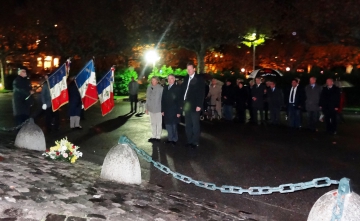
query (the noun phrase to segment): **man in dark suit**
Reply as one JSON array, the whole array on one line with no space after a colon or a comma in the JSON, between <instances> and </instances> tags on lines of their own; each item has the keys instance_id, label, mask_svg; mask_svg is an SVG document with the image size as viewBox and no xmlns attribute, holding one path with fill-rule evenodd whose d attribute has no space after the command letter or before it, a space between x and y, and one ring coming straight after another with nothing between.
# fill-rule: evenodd
<instances>
[{"instance_id":1,"label":"man in dark suit","mask_svg":"<svg viewBox=\"0 0 360 221\"><path fill-rule=\"evenodd\" d=\"M202 109L205 95L205 83L203 77L199 76L200 75L195 74L195 67L193 63L188 63L187 68L188 76L184 78L184 82L182 85L182 97L184 101L183 105L183 109L185 117L185 127L187 138L187 146L194 149L199 146L200 132L200 113Z\"/></svg>"},{"instance_id":2,"label":"man in dark suit","mask_svg":"<svg viewBox=\"0 0 360 221\"><path fill-rule=\"evenodd\" d=\"M286 100L288 105L288 116L290 124L290 127L298 129L300 128L302 109L304 108L305 94L303 88L300 87L297 79L293 79L291 85L291 87L289 91L287 96L288 96Z\"/></svg>"},{"instance_id":3,"label":"man in dark suit","mask_svg":"<svg viewBox=\"0 0 360 221\"><path fill-rule=\"evenodd\" d=\"M163 91L161 102L161 108L162 116L164 117L165 125L166 129L168 133L168 140L164 143L175 145L178 140L177 125L179 123L179 119L181 115L181 110L180 106L181 106L181 90L180 86L176 85L175 82L175 76L171 74L168 77L168 85L165 85Z\"/></svg>"},{"instance_id":4,"label":"man in dark suit","mask_svg":"<svg viewBox=\"0 0 360 221\"><path fill-rule=\"evenodd\" d=\"M255 80L255 85L251 88L252 99L253 119L254 117L253 122L257 124L258 122L258 112L260 112L260 116L261 122L262 124L264 119L263 113L264 97L264 95L266 90L265 85L261 83L261 78L257 77Z\"/></svg>"},{"instance_id":5,"label":"man in dark suit","mask_svg":"<svg viewBox=\"0 0 360 221\"><path fill-rule=\"evenodd\" d=\"M270 88L267 91L268 104L269 106L271 123L276 125L280 124L280 112L284 102L283 93L281 89L276 87L276 83L274 81L270 81L269 84Z\"/></svg>"},{"instance_id":6,"label":"man in dark suit","mask_svg":"<svg viewBox=\"0 0 360 221\"><path fill-rule=\"evenodd\" d=\"M332 134L336 134L337 128L337 112L339 108L340 102L340 89L334 85L333 79L329 78L326 82L326 87L323 88L320 98L320 108L323 112L327 129L327 132Z\"/></svg>"}]
</instances>

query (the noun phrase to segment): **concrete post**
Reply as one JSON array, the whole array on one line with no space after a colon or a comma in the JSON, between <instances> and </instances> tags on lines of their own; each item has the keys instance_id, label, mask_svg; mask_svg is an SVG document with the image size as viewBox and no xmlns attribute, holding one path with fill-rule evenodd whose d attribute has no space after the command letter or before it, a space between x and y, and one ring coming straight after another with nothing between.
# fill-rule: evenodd
<instances>
[{"instance_id":1,"label":"concrete post","mask_svg":"<svg viewBox=\"0 0 360 221\"><path fill-rule=\"evenodd\" d=\"M46 146L45 137L43 132L39 126L35 124L33 119L31 117L29 121L21 128L16 137L15 142L15 146L21 148L23 148L31 150L44 151L46 150Z\"/></svg>"}]
</instances>

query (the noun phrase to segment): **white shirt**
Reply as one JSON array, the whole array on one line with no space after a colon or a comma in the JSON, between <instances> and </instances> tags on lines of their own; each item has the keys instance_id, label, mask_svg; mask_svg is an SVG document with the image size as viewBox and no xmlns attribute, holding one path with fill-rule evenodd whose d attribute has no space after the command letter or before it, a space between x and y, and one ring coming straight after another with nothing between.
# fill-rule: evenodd
<instances>
[{"instance_id":1,"label":"white shirt","mask_svg":"<svg viewBox=\"0 0 360 221\"><path fill-rule=\"evenodd\" d=\"M299 86L294 87L296 88L292 87L291 89L289 97L289 103L293 104L295 102L295 98L297 90L297 87ZM291 93L293 92L293 97L291 97Z\"/></svg>"},{"instance_id":2,"label":"white shirt","mask_svg":"<svg viewBox=\"0 0 360 221\"><path fill-rule=\"evenodd\" d=\"M189 80L187 86L184 96L184 100L186 100L186 97L190 82L194 76L196 74L194 73L193 75L189 76Z\"/></svg>"}]
</instances>

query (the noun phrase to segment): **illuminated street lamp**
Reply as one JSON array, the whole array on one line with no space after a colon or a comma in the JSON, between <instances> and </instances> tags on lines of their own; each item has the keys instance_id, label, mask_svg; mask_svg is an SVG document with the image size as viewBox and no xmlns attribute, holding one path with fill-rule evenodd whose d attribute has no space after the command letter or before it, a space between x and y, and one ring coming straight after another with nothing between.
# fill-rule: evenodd
<instances>
[{"instance_id":1,"label":"illuminated street lamp","mask_svg":"<svg viewBox=\"0 0 360 221\"><path fill-rule=\"evenodd\" d=\"M286 67L286 71L289 72L290 71L290 67Z\"/></svg>"},{"instance_id":2,"label":"illuminated street lamp","mask_svg":"<svg viewBox=\"0 0 360 221\"><path fill-rule=\"evenodd\" d=\"M151 63L153 64L153 68L155 67L155 63L160 60L160 58L158 54L155 50L149 50L151 51L147 51L145 55L145 58L146 62Z\"/></svg>"},{"instance_id":3,"label":"illuminated street lamp","mask_svg":"<svg viewBox=\"0 0 360 221\"><path fill-rule=\"evenodd\" d=\"M253 72L255 69L255 50L256 46L263 44L265 41L265 36L264 34L260 34L258 35L255 33L250 33L243 37L244 41L243 39L242 43L248 46L253 48Z\"/></svg>"},{"instance_id":4,"label":"illuminated street lamp","mask_svg":"<svg viewBox=\"0 0 360 221\"><path fill-rule=\"evenodd\" d=\"M244 73L245 72L245 68L241 68L241 72Z\"/></svg>"}]
</instances>

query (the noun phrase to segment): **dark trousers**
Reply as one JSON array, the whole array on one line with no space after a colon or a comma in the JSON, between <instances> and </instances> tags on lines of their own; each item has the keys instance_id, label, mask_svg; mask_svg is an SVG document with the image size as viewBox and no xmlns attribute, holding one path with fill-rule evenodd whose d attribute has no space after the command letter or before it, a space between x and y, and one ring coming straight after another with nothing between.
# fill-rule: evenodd
<instances>
[{"instance_id":1,"label":"dark trousers","mask_svg":"<svg viewBox=\"0 0 360 221\"><path fill-rule=\"evenodd\" d=\"M237 107L236 112L237 110L237 114L238 120L240 123L244 123L245 121L245 115L246 117L245 108L243 107Z\"/></svg>"},{"instance_id":2,"label":"dark trousers","mask_svg":"<svg viewBox=\"0 0 360 221\"><path fill-rule=\"evenodd\" d=\"M45 111L45 115L46 127L48 131L51 131L52 127L53 124L55 130L59 129L59 111L57 111L53 112L52 108L47 108Z\"/></svg>"},{"instance_id":3,"label":"dark trousers","mask_svg":"<svg viewBox=\"0 0 360 221\"><path fill-rule=\"evenodd\" d=\"M16 126L20 125L28 119L29 119L29 115L23 114L19 115L17 115L15 116Z\"/></svg>"},{"instance_id":4,"label":"dark trousers","mask_svg":"<svg viewBox=\"0 0 360 221\"><path fill-rule=\"evenodd\" d=\"M185 114L185 129L187 138L187 142L190 144L198 145L199 144L200 134L200 112L190 111L186 111Z\"/></svg>"},{"instance_id":5,"label":"dark trousers","mask_svg":"<svg viewBox=\"0 0 360 221\"><path fill-rule=\"evenodd\" d=\"M253 107L253 121L254 123L258 123L258 112L260 112L260 119L262 123L264 119L263 112L263 108L259 108Z\"/></svg>"},{"instance_id":6,"label":"dark trousers","mask_svg":"<svg viewBox=\"0 0 360 221\"><path fill-rule=\"evenodd\" d=\"M254 120L253 116L254 114L253 113L253 109L251 104L249 104L247 108L249 113L250 119L248 120L253 121Z\"/></svg>"},{"instance_id":7,"label":"dark trousers","mask_svg":"<svg viewBox=\"0 0 360 221\"><path fill-rule=\"evenodd\" d=\"M301 110L297 108L294 104L289 104L288 107L288 118L290 123L290 127L297 128L301 127L300 126L300 122L301 118L300 119Z\"/></svg>"},{"instance_id":8,"label":"dark trousers","mask_svg":"<svg viewBox=\"0 0 360 221\"><path fill-rule=\"evenodd\" d=\"M276 125L280 124L280 114L281 108L279 107L280 108L275 107L271 107L273 108L270 108L270 115L271 123L274 124L278 124Z\"/></svg>"},{"instance_id":9,"label":"dark trousers","mask_svg":"<svg viewBox=\"0 0 360 221\"><path fill-rule=\"evenodd\" d=\"M168 141L172 141L177 142L178 140L177 125L178 124L165 124L166 129L168 133Z\"/></svg>"},{"instance_id":10,"label":"dark trousers","mask_svg":"<svg viewBox=\"0 0 360 221\"><path fill-rule=\"evenodd\" d=\"M268 112L269 114L269 103L268 102L264 102L264 116L266 121L270 120L269 119L268 114L269 116Z\"/></svg>"},{"instance_id":11,"label":"dark trousers","mask_svg":"<svg viewBox=\"0 0 360 221\"><path fill-rule=\"evenodd\" d=\"M223 107L224 117L225 119L230 121L231 120L233 119L233 106L231 105L224 105Z\"/></svg>"},{"instance_id":12,"label":"dark trousers","mask_svg":"<svg viewBox=\"0 0 360 221\"><path fill-rule=\"evenodd\" d=\"M316 129L316 125L319 119L320 113L319 115L319 111L309 111L307 112L308 118L308 128L311 130L315 131Z\"/></svg>"},{"instance_id":13,"label":"dark trousers","mask_svg":"<svg viewBox=\"0 0 360 221\"><path fill-rule=\"evenodd\" d=\"M337 130L337 112L334 110L323 110L325 123L326 123L327 132L331 133L335 133Z\"/></svg>"},{"instance_id":14,"label":"dark trousers","mask_svg":"<svg viewBox=\"0 0 360 221\"><path fill-rule=\"evenodd\" d=\"M138 96L137 94L135 95L129 95L129 99L131 107L131 111L137 111L137 104L138 100Z\"/></svg>"}]
</instances>

